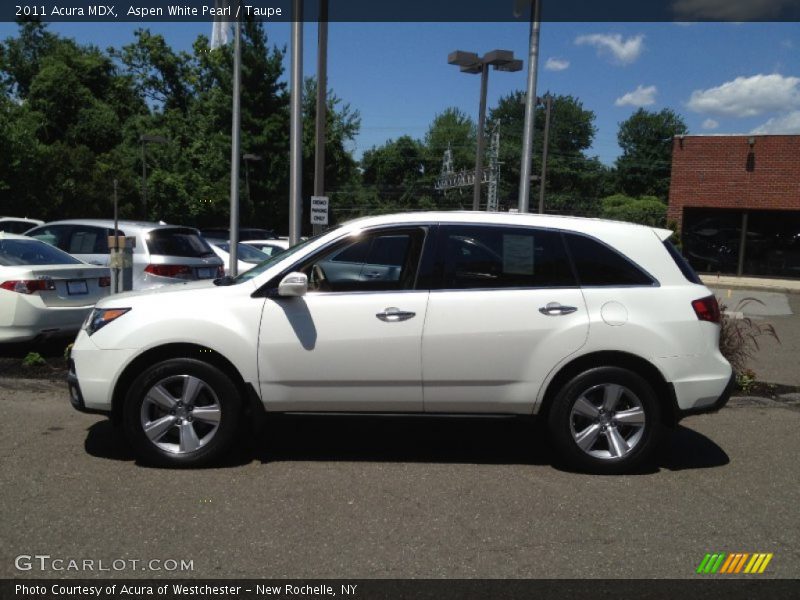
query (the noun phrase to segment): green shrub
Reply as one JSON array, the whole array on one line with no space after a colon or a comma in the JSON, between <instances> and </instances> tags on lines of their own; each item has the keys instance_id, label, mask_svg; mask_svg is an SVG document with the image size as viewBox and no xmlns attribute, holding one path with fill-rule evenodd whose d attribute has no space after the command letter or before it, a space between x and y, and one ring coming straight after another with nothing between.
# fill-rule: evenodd
<instances>
[{"instance_id":1,"label":"green shrub","mask_svg":"<svg viewBox=\"0 0 800 600\"><path fill-rule=\"evenodd\" d=\"M35 352L30 352L23 358L22 365L25 367L31 367L42 366L47 364L44 358L39 353Z\"/></svg>"}]
</instances>

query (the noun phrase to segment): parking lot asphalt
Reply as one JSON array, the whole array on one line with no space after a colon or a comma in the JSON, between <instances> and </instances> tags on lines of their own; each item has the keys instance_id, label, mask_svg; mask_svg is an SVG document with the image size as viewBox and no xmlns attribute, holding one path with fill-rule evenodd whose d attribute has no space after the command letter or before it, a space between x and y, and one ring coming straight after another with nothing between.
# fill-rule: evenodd
<instances>
[{"instance_id":1,"label":"parking lot asphalt","mask_svg":"<svg viewBox=\"0 0 800 600\"><path fill-rule=\"evenodd\" d=\"M599 477L560 471L529 421L502 419L419 419L300 417L273 419L263 434L221 467L193 471L159 470L137 464L115 430L101 417L79 414L70 408L63 383L0 378L0 502L0 577L120 577L421 578L692 577L706 552L769 552L775 555L763 577L800 577L800 468L796 447L800 418L800 397L792 395L778 401L736 397L720 414L689 417L669 436L657 464L638 475ZM156 573L130 569L109 572L21 571L14 567L16 556L37 554L70 560L192 560L192 572Z\"/></svg>"}]
</instances>

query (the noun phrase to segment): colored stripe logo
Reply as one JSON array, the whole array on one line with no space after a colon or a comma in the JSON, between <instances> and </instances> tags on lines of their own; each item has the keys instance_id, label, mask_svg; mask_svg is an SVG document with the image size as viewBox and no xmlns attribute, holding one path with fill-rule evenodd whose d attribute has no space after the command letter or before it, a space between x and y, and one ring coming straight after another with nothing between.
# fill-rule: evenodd
<instances>
[{"instance_id":1,"label":"colored stripe logo","mask_svg":"<svg viewBox=\"0 0 800 600\"><path fill-rule=\"evenodd\" d=\"M697 568L696 574L759 574L764 573L769 563L773 557L773 553L707 553Z\"/></svg>"}]
</instances>

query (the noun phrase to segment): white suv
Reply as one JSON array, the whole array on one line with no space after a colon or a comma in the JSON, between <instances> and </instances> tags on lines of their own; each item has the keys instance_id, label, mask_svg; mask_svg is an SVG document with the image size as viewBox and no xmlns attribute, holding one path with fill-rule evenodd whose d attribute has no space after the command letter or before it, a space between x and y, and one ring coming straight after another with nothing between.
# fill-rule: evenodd
<instances>
[{"instance_id":1,"label":"white suv","mask_svg":"<svg viewBox=\"0 0 800 600\"><path fill-rule=\"evenodd\" d=\"M662 429L690 413L715 411L726 403L732 383L732 369L718 350L720 312L715 299L667 240L671 231L617 222L562 217L476 213L419 213L359 219L294 247L234 279L181 284L147 292L118 295L99 302L74 343L69 380L71 401L78 410L110 414L143 460L169 466L200 465L227 451L241 426L268 412L342 412L536 415L545 421L560 457L582 470L619 473L636 467L654 451Z\"/></svg>"}]
</instances>

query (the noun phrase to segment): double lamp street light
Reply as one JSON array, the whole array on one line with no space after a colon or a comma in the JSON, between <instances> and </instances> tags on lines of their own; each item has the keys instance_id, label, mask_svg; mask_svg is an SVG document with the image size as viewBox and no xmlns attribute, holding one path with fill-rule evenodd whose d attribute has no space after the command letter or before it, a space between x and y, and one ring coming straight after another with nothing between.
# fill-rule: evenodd
<instances>
[{"instance_id":1,"label":"double lamp street light","mask_svg":"<svg viewBox=\"0 0 800 600\"><path fill-rule=\"evenodd\" d=\"M484 135L489 66L499 71L513 72L522 70L522 61L514 58L513 51L497 49L487 53L482 57L475 53L458 50L448 54L448 63L459 66L462 73L481 74L481 83L477 138L477 145L473 194L473 210L478 211L480 207L481 184L483 167L483 157L485 145Z\"/></svg>"}]
</instances>

